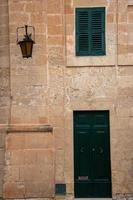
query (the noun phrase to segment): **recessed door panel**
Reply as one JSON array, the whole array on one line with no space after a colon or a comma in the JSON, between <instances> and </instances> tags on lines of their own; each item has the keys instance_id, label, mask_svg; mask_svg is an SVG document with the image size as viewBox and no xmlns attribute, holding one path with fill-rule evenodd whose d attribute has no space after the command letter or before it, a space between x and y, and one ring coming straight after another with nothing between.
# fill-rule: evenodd
<instances>
[{"instance_id":1,"label":"recessed door panel","mask_svg":"<svg viewBox=\"0 0 133 200\"><path fill-rule=\"evenodd\" d=\"M79 198L84 197L111 197L111 180L110 157L110 151L109 128L109 111L75 111L74 114L74 167L75 193L75 197Z\"/></svg>"}]
</instances>

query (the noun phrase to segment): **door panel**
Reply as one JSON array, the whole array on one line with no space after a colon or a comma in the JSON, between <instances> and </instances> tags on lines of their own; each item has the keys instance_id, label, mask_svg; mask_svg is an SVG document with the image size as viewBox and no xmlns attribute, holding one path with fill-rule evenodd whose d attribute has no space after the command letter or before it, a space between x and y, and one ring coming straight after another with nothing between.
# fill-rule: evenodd
<instances>
[{"instance_id":1,"label":"door panel","mask_svg":"<svg viewBox=\"0 0 133 200\"><path fill-rule=\"evenodd\" d=\"M88 129L81 129L77 130L77 132L78 137L76 139L77 146L75 148L75 149L77 156L78 162L79 164L77 165L76 176L76 180L79 180L83 178L83 176L85 180L85 176L89 176L90 172L91 168L90 170L90 165L89 165L91 158L90 160L90 156L88 152L88 149L90 149L90 147L88 143ZM81 164L84 163L84 160L86 160L86 164L85 165Z\"/></svg>"},{"instance_id":2,"label":"door panel","mask_svg":"<svg viewBox=\"0 0 133 200\"><path fill-rule=\"evenodd\" d=\"M108 174L109 164L110 163L108 159L108 144L109 146L106 136L106 131L103 130L102 131L100 127L100 132L98 129L94 129L93 132L91 143L92 153L92 157L93 169L96 169L92 171L93 175L93 179L106 179L108 178Z\"/></svg>"},{"instance_id":3,"label":"door panel","mask_svg":"<svg viewBox=\"0 0 133 200\"><path fill-rule=\"evenodd\" d=\"M75 111L74 114L74 165L75 193L75 197L111 197L111 180L110 159L110 152L109 129L109 111Z\"/></svg>"}]
</instances>

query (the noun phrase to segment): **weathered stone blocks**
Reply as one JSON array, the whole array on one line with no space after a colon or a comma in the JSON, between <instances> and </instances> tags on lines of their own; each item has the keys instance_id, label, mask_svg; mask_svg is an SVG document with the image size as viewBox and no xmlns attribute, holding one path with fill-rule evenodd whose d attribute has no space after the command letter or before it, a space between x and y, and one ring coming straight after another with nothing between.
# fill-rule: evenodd
<instances>
[{"instance_id":1,"label":"weathered stone blocks","mask_svg":"<svg viewBox=\"0 0 133 200\"><path fill-rule=\"evenodd\" d=\"M53 197L54 193L54 148L53 137L52 133L48 132L42 133L44 132L40 132L35 133L31 132L26 133L19 133L9 133L6 138L6 165L4 191L4 198L23 198Z\"/></svg>"},{"instance_id":2,"label":"weathered stone blocks","mask_svg":"<svg viewBox=\"0 0 133 200\"><path fill-rule=\"evenodd\" d=\"M54 187L55 183L66 183L67 196L58 198L61 199L73 199L74 193L73 138L73 110L110 110L110 129L111 151L111 161L113 194L133 192L132 156L133 106L133 58L132 60L133 42L133 8L130 1L122 0L111 0L113 1L101 0L96 1L88 0L67 0L63 1L59 0L32 0L28 1L24 0L9 0L7 5L7 0L1 0L0 3L0 100L0 120L1 126L13 124L18 126L16 132L11 131L6 137L6 155L4 151L5 141L4 143L5 133L0 133L0 197L10 198L17 199L35 198L44 197L43 200L58 199L54 194ZM106 38L107 56L99 57L91 57L77 58L75 55L75 7L89 7L98 6L105 6L107 19L106 28ZM16 28L25 24L35 26L36 34L35 42L32 59L23 59L19 48L16 44ZM22 125L25 127L30 124L33 128L37 124L46 124L49 123L54 127L53 135L51 132L43 133L39 131L20 130ZM122 196L116 195L119 200L125 198L131 200L132 197L127 195ZM4 186L4 193L3 190L3 172L5 169ZM8 28L10 31L10 40L9 41ZM10 57L9 54L9 42L10 41ZM6 167L2 166L6 163Z\"/></svg>"},{"instance_id":3,"label":"weathered stone blocks","mask_svg":"<svg viewBox=\"0 0 133 200\"><path fill-rule=\"evenodd\" d=\"M5 145L5 141L6 125L8 124L9 118L9 109L10 101L9 97L10 93L9 88L9 46L9 25L8 6L8 1L6 0L1 0L0 3L0 198L4 197L3 196L3 181L4 175L5 157L5 153L4 149Z\"/></svg>"}]
</instances>

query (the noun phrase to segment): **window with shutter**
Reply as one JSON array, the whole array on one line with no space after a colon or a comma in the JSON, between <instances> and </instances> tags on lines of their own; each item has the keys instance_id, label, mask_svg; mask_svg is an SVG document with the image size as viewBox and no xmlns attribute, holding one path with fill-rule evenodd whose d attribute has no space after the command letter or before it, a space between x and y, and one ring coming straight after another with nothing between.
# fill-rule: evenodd
<instances>
[{"instance_id":1,"label":"window with shutter","mask_svg":"<svg viewBox=\"0 0 133 200\"><path fill-rule=\"evenodd\" d=\"M94 56L101 55L105 55L105 8L101 7L102 8L77 8L76 11L76 55L79 56L85 56L90 55Z\"/></svg>"}]
</instances>

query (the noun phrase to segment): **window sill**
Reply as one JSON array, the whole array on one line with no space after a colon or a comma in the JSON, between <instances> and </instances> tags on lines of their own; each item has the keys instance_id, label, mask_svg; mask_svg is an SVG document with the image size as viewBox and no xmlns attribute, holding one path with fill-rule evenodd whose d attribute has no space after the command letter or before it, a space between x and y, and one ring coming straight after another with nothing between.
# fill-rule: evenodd
<instances>
[{"instance_id":1,"label":"window sill","mask_svg":"<svg viewBox=\"0 0 133 200\"><path fill-rule=\"evenodd\" d=\"M111 55L109 56L103 55L105 56L68 56L67 58L67 62L66 66L69 67L88 67L92 66L90 67L96 66L100 67L100 66L104 67L102 66L115 66L115 56Z\"/></svg>"},{"instance_id":2,"label":"window sill","mask_svg":"<svg viewBox=\"0 0 133 200\"><path fill-rule=\"evenodd\" d=\"M128 0L128 6L133 6L133 0Z\"/></svg>"}]
</instances>

